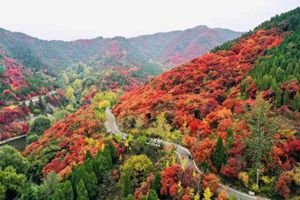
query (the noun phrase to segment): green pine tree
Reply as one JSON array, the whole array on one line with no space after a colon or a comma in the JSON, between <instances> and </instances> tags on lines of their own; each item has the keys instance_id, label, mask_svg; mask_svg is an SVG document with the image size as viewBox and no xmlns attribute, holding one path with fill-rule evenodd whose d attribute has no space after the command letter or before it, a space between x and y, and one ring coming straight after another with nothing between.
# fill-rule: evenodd
<instances>
[{"instance_id":1,"label":"green pine tree","mask_svg":"<svg viewBox=\"0 0 300 200\"><path fill-rule=\"evenodd\" d=\"M105 145L106 147L109 151L110 152L110 156L113 162L118 158L116 154L115 148L112 143L113 142L107 142Z\"/></svg>"},{"instance_id":2,"label":"green pine tree","mask_svg":"<svg viewBox=\"0 0 300 200\"><path fill-rule=\"evenodd\" d=\"M93 159L93 157L89 150L88 150L86 154L86 156L85 160L89 159Z\"/></svg>"},{"instance_id":3,"label":"green pine tree","mask_svg":"<svg viewBox=\"0 0 300 200\"><path fill-rule=\"evenodd\" d=\"M148 195L148 200L158 200L158 196L155 190L150 190L149 197Z\"/></svg>"},{"instance_id":4,"label":"green pine tree","mask_svg":"<svg viewBox=\"0 0 300 200\"><path fill-rule=\"evenodd\" d=\"M155 177L152 185L152 189L158 193L159 194L160 193L161 183L161 176L159 172L158 171L155 175Z\"/></svg>"},{"instance_id":5,"label":"green pine tree","mask_svg":"<svg viewBox=\"0 0 300 200\"><path fill-rule=\"evenodd\" d=\"M86 188L82 179L81 179L77 185L76 186L76 190L77 198L75 199L80 200L89 200L88 192L87 192Z\"/></svg>"},{"instance_id":6,"label":"green pine tree","mask_svg":"<svg viewBox=\"0 0 300 200\"><path fill-rule=\"evenodd\" d=\"M289 103L289 101L290 99L288 90L286 90L283 97L283 103L284 105L288 105Z\"/></svg>"},{"instance_id":7,"label":"green pine tree","mask_svg":"<svg viewBox=\"0 0 300 200\"><path fill-rule=\"evenodd\" d=\"M164 82L161 86L161 90L166 90L166 86Z\"/></svg>"},{"instance_id":8,"label":"green pine tree","mask_svg":"<svg viewBox=\"0 0 300 200\"><path fill-rule=\"evenodd\" d=\"M213 162L216 166L218 170L218 172L221 168L221 167L225 162L225 153L223 143L223 141L221 137L219 137L217 143L215 151L213 155Z\"/></svg>"},{"instance_id":9,"label":"green pine tree","mask_svg":"<svg viewBox=\"0 0 300 200\"><path fill-rule=\"evenodd\" d=\"M67 200L74 200L73 191L71 183L69 180L65 180L67 181L60 183L56 185L53 195L51 197L52 200L58 200L62 199Z\"/></svg>"},{"instance_id":10,"label":"green pine tree","mask_svg":"<svg viewBox=\"0 0 300 200\"><path fill-rule=\"evenodd\" d=\"M230 128L227 130L226 139L226 150L228 154L228 151L232 148L234 140L234 137L232 128Z\"/></svg>"},{"instance_id":11,"label":"green pine tree","mask_svg":"<svg viewBox=\"0 0 300 200\"><path fill-rule=\"evenodd\" d=\"M31 113L34 113L35 108L33 103L31 99L30 101L29 104L29 109Z\"/></svg>"},{"instance_id":12,"label":"green pine tree","mask_svg":"<svg viewBox=\"0 0 300 200\"><path fill-rule=\"evenodd\" d=\"M109 148L105 148L104 151L104 156L107 161L107 162L109 169L111 168L113 163L112 164L112 159L110 149Z\"/></svg>"},{"instance_id":13,"label":"green pine tree","mask_svg":"<svg viewBox=\"0 0 300 200\"><path fill-rule=\"evenodd\" d=\"M282 68L278 67L276 71L276 80L281 83L284 79L285 81L285 72Z\"/></svg>"},{"instance_id":14,"label":"green pine tree","mask_svg":"<svg viewBox=\"0 0 300 200\"><path fill-rule=\"evenodd\" d=\"M68 200L74 200L74 195L72 185L70 181L71 180L66 180L64 183L64 187L65 199Z\"/></svg>"},{"instance_id":15,"label":"green pine tree","mask_svg":"<svg viewBox=\"0 0 300 200\"><path fill-rule=\"evenodd\" d=\"M38 103L41 113L44 113L45 109L45 105L44 104L41 96L39 96L39 103Z\"/></svg>"},{"instance_id":16,"label":"green pine tree","mask_svg":"<svg viewBox=\"0 0 300 200\"><path fill-rule=\"evenodd\" d=\"M268 102L265 102L261 96L258 96L256 101L258 101L256 105L252 107L251 111L248 112L245 117L246 117L247 124L250 129L251 133L249 137L244 138L245 149L245 153L244 155L245 159L251 163L252 169L256 171L256 183L258 187L259 181L260 171L263 166L262 158L267 157L274 144L274 134L276 134L278 130L278 126L276 122L271 118L269 114L271 106Z\"/></svg>"},{"instance_id":17,"label":"green pine tree","mask_svg":"<svg viewBox=\"0 0 300 200\"><path fill-rule=\"evenodd\" d=\"M300 107L300 95L298 92L294 98L292 105L292 109L295 111L299 111Z\"/></svg>"},{"instance_id":18,"label":"green pine tree","mask_svg":"<svg viewBox=\"0 0 300 200\"><path fill-rule=\"evenodd\" d=\"M90 173L87 173L87 171L83 179L84 181L84 183L88 192L88 194L90 198L91 199L95 199L97 195L97 188L98 190L97 182L97 178L94 172Z\"/></svg>"},{"instance_id":19,"label":"green pine tree","mask_svg":"<svg viewBox=\"0 0 300 200\"><path fill-rule=\"evenodd\" d=\"M287 75L292 75L294 70L293 68L293 64L291 63L289 63L286 70Z\"/></svg>"},{"instance_id":20,"label":"green pine tree","mask_svg":"<svg viewBox=\"0 0 300 200\"><path fill-rule=\"evenodd\" d=\"M131 182L128 175L126 174L124 183L123 188L123 197L125 197L125 198L129 195L133 193L133 191L132 187Z\"/></svg>"}]
</instances>

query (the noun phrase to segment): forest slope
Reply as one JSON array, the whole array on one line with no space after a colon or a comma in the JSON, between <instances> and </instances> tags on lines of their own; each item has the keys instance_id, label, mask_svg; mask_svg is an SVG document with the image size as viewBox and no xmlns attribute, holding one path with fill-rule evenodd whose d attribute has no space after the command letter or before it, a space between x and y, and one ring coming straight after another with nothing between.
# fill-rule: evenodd
<instances>
[{"instance_id":1,"label":"forest slope","mask_svg":"<svg viewBox=\"0 0 300 200\"><path fill-rule=\"evenodd\" d=\"M276 16L240 38L227 43L204 55L162 74L146 85L126 93L120 97L113 111L118 118L124 129L134 134L145 134L166 139L181 141L190 149L196 161L202 170L217 173L225 180L234 183L233 179L238 179L251 189L274 197L275 192L286 198L298 194L297 186L298 182L293 182L293 176L300 159L299 120L300 99L299 54L300 9L298 8L289 12ZM284 188L284 179L289 173L290 177L288 189ZM274 172L274 167L279 170ZM166 125L161 125L162 121Z\"/></svg>"}]
</instances>

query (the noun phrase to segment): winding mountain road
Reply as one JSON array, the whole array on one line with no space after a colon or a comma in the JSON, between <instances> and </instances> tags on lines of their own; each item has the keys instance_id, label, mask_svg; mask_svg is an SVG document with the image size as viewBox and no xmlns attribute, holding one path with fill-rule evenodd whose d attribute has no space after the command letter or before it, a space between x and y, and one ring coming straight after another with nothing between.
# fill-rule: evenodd
<instances>
[{"instance_id":1,"label":"winding mountain road","mask_svg":"<svg viewBox=\"0 0 300 200\"><path fill-rule=\"evenodd\" d=\"M202 173L197 166L189 150L181 145L166 141L158 139L152 139L151 138L150 143L155 144L161 144L165 146L174 146L176 149L176 153L180 160L182 165L183 158L187 161L187 166L190 166L194 168L198 173ZM124 139L128 138L128 134L125 133L120 131L116 122L115 116L114 116L109 108L106 109L107 121L105 122L105 126L106 128L108 133L119 135ZM252 196L229 187L222 184L219 184L219 191L225 190L226 191L228 195L233 196L238 200L268 200L265 198L256 196Z\"/></svg>"}]
</instances>

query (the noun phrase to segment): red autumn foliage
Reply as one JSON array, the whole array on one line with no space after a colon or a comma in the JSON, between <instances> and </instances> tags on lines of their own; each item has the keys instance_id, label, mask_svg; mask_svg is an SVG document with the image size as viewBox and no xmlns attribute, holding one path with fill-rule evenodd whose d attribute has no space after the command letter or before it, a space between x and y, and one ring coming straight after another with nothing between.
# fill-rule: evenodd
<instances>
[{"instance_id":1,"label":"red autumn foliage","mask_svg":"<svg viewBox=\"0 0 300 200\"><path fill-rule=\"evenodd\" d=\"M279 194L285 198L288 198L291 192L290 185L293 180L294 174L290 171L285 171L287 172L283 172L279 177L276 184L276 190Z\"/></svg>"},{"instance_id":2,"label":"red autumn foliage","mask_svg":"<svg viewBox=\"0 0 300 200\"><path fill-rule=\"evenodd\" d=\"M150 115L153 119L162 112L170 113L176 116L172 121L173 128L178 129L185 133L188 127L189 133L183 137L183 143L189 148L193 155L196 162L200 164L208 163L209 167L214 169L211 159L215 148L216 138L220 136L225 141L227 129L232 128L234 132L234 138L233 145L228 151L228 158L226 163L221 168L220 174L230 179L237 178L239 172L245 168L247 163L243 162L241 158L245 151L245 146L242 138L248 137L251 132L245 120L241 117L248 107L255 103L255 99L258 93L253 79L245 76L253 67L258 58L264 55L266 50L279 45L283 40L286 33L279 32L276 28L268 30L256 30L254 33L235 42L229 50L223 50L212 53L208 53L187 63L176 67L160 75L149 83L139 88L130 91L121 96L118 101L113 110L114 114L121 119L129 117ZM289 170L294 166L299 154L299 140L288 138L290 139L279 139L274 140L278 152L271 153L274 161L270 165L266 166L266 171L277 165L285 170ZM166 181L162 191L165 194L175 193L177 188L172 177L170 181ZM290 95L298 91L299 84L295 82L288 85L283 85L283 91L288 90ZM248 99L241 98L242 81L248 85L245 92L249 95Z\"/></svg>"},{"instance_id":3,"label":"red autumn foliage","mask_svg":"<svg viewBox=\"0 0 300 200\"><path fill-rule=\"evenodd\" d=\"M217 198L217 200L227 200L227 194L225 190L222 190L219 194Z\"/></svg>"},{"instance_id":4,"label":"red autumn foliage","mask_svg":"<svg viewBox=\"0 0 300 200\"><path fill-rule=\"evenodd\" d=\"M240 170L240 167L241 163L239 163L239 161L235 158L229 158L226 165L221 167L221 174L228 178L235 178L237 177Z\"/></svg>"},{"instance_id":5,"label":"red autumn foliage","mask_svg":"<svg viewBox=\"0 0 300 200\"><path fill-rule=\"evenodd\" d=\"M124 94L120 99L114 109L114 113L121 118L129 115L144 114L149 112L155 116L158 109L162 110L167 110L178 113L175 124L183 124L186 118L190 124L195 118L199 119L203 118L214 110L218 105L222 104L227 97L226 92L230 89L234 92L244 76L253 66L254 61L262 54L264 50L276 45L282 40L282 35L278 34L275 30L260 30L246 38L242 39L240 42L235 44L232 50L209 53L205 55L173 69L159 76L148 84ZM216 120L223 116L211 116L207 119ZM162 89L162 82L165 86L165 89ZM208 121L210 125L214 122ZM139 103L135 103L138 99Z\"/></svg>"},{"instance_id":6,"label":"red autumn foliage","mask_svg":"<svg viewBox=\"0 0 300 200\"><path fill-rule=\"evenodd\" d=\"M210 173L211 174L204 175L204 178L202 182L203 186L203 188L205 188L209 187L211 192L213 193L213 194L217 192L219 185L218 177L214 174Z\"/></svg>"},{"instance_id":7,"label":"red autumn foliage","mask_svg":"<svg viewBox=\"0 0 300 200\"><path fill-rule=\"evenodd\" d=\"M27 123L23 122L28 113L28 109L27 108L23 108L20 106L13 108L8 107L4 107L0 112L0 133L1 131L0 138L2 140L9 139L9 138L21 135L28 133L29 129L29 127Z\"/></svg>"},{"instance_id":8,"label":"red autumn foliage","mask_svg":"<svg viewBox=\"0 0 300 200\"><path fill-rule=\"evenodd\" d=\"M211 164L210 159L214 151L215 146L216 142L213 140L208 139L210 138L206 138L204 139L198 143L198 145L194 148L196 149L192 149L192 151L195 161L199 163L203 163L208 161L211 166Z\"/></svg>"},{"instance_id":9,"label":"red autumn foliage","mask_svg":"<svg viewBox=\"0 0 300 200\"><path fill-rule=\"evenodd\" d=\"M150 176L149 174L146 181L141 183L141 187L136 189L134 194L134 198L137 200L140 200L144 194L145 195L148 196L149 193L153 182L155 177L154 174L151 173Z\"/></svg>"},{"instance_id":10,"label":"red autumn foliage","mask_svg":"<svg viewBox=\"0 0 300 200\"><path fill-rule=\"evenodd\" d=\"M6 85L7 89L3 90L1 97L5 98L6 100L13 101L18 100L16 101L24 100L28 97L25 94L24 89L28 90L28 92L37 92L39 93L34 95L36 95L41 94L39 95L45 94L50 91L50 88L47 89L42 87L36 89L36 91L32 91L32 89L29 84L26 80L27 75L28 76L34 76L34 74L30 71L32 70L25 70L23 66L16 60L7 56L0 48L0 54L3 60L3 63L5 67L5 70L3 74L0 74L0 83ZM0 61L2 65L2 60L0 60Z\"/></svg>"},{"instance_id":11,"label":"red autumn foliage","mask_svg":"<svg viewBox=\"0 0 300 200\"><path fill-rule=\"evenodd\" d=\"M134 66L120 67L122 66L116 66L112 68L112 72L107 72L104 76L99 83L97 83L98 87L103 90L109 90L116 91L121 88L123 87L124 91L129 91L137 88L144 83L151 80L152 76L148 74L143 72L141 68Z\"/></svg>"},{"instance_id":12,"label":"red autumn foliage","mask_svg":"<svg viewBox=\"0 0 300 200\"><path fill-rule=\"evenodd\" d=\"M178 183L181 182L181 185L183 189L190 188L195 188L196 190L197 182L197 178L193 176L193 169L189 167L184 170L181 166L177 165L172 165L161 172L161 180L162 186L160 191L162 195L169 195L172 197L181 197L177 195L178 189ZM184 198L187 198L186 194Z\"/></svg>"},{"instance_id":13,"label":"red autumn foliage","mask_svg":"<svg viewBox=\"0 0 300 200\"><path fill-rule=\"evenodd\" d=\"M183 173L183 170L181 166L177 165L172 165L171 167L167 168L162 172L161 173L161 184L162 182L161 193L162 195L166 195L175 196L177 192L177 183L178 183L180 179L180 175Z\"/></svg>"},{"instance_id":14,"label":"red autumn foliage","mask_svg":"<svg viewBox=\"0 0 300 200\"><path fill-rule=\"evenodd\" d=\"M273 150L274 151L270 152L270 156L273 160L273 163L270 164L274 164L275 163L279 166L284 170L291 170L293 167L297 162L296 160L297 158L300 154L300 140L295 138L289 138L287 141L279 143L275 146L274 145Z\"/></svg>"},{"instance_id":15,"label":"red autumn foliage","mask_svg":"<svg viewBox=\"0 0 300 200\"><path fill-rule=\"evenodd\" d=\"M99 121L95 119L95 113L93 105L87 105L80 108L74 113L65 117L65 119L54 124L51 128L47 130L41 138L37 141L31 144L23 151L23 155L28 156L28 155L39 156L41 150L51 145L51 141L55 140L57 145L62 150L57 151L53 159L44 167L43 172L46 174L53 171L59 174L63 177L67 175L72 169L76 164L83 164L87 151L91 151L91 154L95 156L99 149L103 148L104 142L102 137L101 130L104 126ZM99 143L91 145L87 142L87 138L93 139Z\"/></svg>"}]
</instances>

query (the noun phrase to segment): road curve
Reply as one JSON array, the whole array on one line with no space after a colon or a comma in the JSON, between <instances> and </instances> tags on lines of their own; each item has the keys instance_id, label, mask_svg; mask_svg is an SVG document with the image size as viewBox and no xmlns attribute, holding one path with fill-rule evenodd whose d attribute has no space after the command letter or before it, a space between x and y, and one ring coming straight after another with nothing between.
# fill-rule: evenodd
<instances>
[{"instance_id":1,"label":"road curve","mask_svg":"<svg viewBox=\"0 0 300 200\"><path fill-rule=\"evenodd\" d=\"M188 161L186 166L190 166L194 168L197 172L202 174L195 162L189 150L181 145L166 141L158 139L151 139L150 143L157 144L162 144L165 146L174 146L176 149L176 153L180 160L181 161L184 159ZM106 129L108 133L119 135L125 140L128 136L129 135L120 131L116 122L115 117L112 113L109 107L105 110L107 117L105 124ZM219 184L219 191L225 190L226 191L228 195L233 196L238 200L267 200L267 198L255 196L252 196L234 189L229 187L222 184Z\"/></svg>"}]
</instances>

